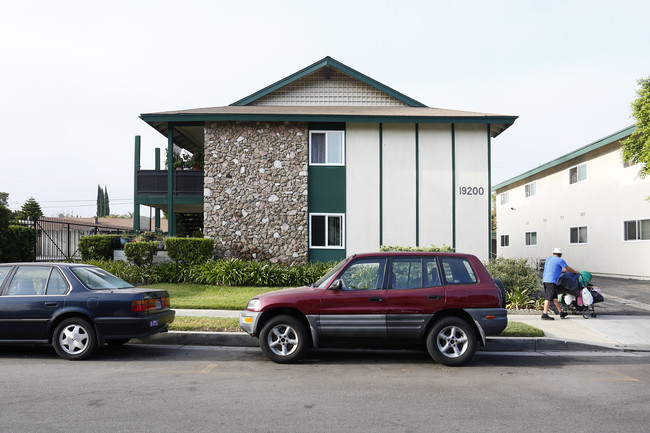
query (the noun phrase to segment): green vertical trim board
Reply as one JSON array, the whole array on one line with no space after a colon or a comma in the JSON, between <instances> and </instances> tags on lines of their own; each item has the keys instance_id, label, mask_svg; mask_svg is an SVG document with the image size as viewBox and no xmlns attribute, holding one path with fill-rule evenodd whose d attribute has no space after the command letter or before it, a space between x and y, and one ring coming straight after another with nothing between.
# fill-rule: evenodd
<instances>
[{"instance_id":1,"label":"green vertical trim board","mask_svg":"<svg viewBox=\"0 0 650 433\"><path fill-rule=\"evenodd\" d=\"M415 125L415 193L416 201L415 205L416 215L415 223L416 229L415 238L416 236L415 243L416 247L419 247L419 202L420 198L419 193L419 125L417 122Z\"/></svg>"},{"instance_id":2,"label":"green vertical trim board","mask_svg":"<svg viewBox=\"0 0 650 433\"><path fill-rule=\"evenodd\" d=\"M379 123L379 242L380 248L383 244L383 123Z\"/></svg>"},{"instance_id":3,"label":"green vertical trim board","mask_svg":"<svg viewBox=\"0 0 650 433\"><path fill-rule=\"evenodd\" d=\"M135 138L135 145L134 168L134 201L133 224L133 231L138 234L140 230L140 205L137 199L138 183L138 172L140 168L141 141L141 137L136 135Z\"/></svg>"},{"instance_id":4,"label":"green vertical trim board","mask_svg":"<svg viewBox=\"0 0 650 433\"><path fill-rule=\"evenodd\" d=\"M456 250L456 178L455 155L455 124L451 124L452 146L452 247Z\"/></svg>"},{"instance_id":5,"label":"green vertical trim board","mask_svg":"<svg viewBox=\"0 0 650 433\"><path fill-rule=\"evenodd\" d=\"M492 217L491 194L491 142L490 129L491 125L489 123L487 126L487 156L488 168L487 172L488 176L487 200L488 208L488 260L490 260L492 256Z\"/></svg>"}]
</instances>

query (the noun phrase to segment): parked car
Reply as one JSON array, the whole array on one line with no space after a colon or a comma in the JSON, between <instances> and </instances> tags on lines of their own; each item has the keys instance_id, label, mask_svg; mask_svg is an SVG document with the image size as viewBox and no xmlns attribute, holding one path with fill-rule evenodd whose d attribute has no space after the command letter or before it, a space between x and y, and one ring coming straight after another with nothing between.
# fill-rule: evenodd
<instances>
[{"instance_id":1,"label":"parked car","mask_svg":"<svg viewBox=\"0 0 650 433\"><path fill-rule=\"evenodd\" d=\"M437 362L447 365L463 365L473 357L478 342L485 345L485 336L499 334L507 325L507 313L505 309L505 292L500 281L491 278L484 266L475 256L469 254L414 252L403 253L390 252L358 254L344 259L313 285L270 292L252 298L244 311L240 312L239 325L247 333L259 339L260 347L268 358L277 363L289 363L298 360L308 348L353 342L365 344L375 342L406 344L415 343L426 345L427 350Z\"/></svg>"},{"instance_id":2,"label":"parked car","mask_svg":"<svg viewBox=\"0 0 650 433\"><path fill-rule=\"evenodd\" d=\"M0 264L0 343L41 343L52 344L59 357L71 360L85 359L105 344L118 345L126 343L129 339L143 337L167 331L168 325L175 319L175 312L171 310L168 291L137 288L96 266L65 263L16 263L12 264Z\"/></svg>"}]
</instances>

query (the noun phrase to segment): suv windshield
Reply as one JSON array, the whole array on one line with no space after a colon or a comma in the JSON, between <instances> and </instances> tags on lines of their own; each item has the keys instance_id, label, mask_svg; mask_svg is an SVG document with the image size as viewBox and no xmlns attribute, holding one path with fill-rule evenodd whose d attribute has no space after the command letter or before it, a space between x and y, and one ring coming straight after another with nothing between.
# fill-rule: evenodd
<instances>
[{"instance_id":1,"label":"suv windshield","mask_svg":"<svg viewBox=\"0 0 650 433\"><path fill-rule=\"evenodd\" d=\"M132 288L133 286L117 277L100 268L94 267L76 267L71 270L87 288L95 290L100 289L115 289Z\"/></svg>"},{"instance_id":2,"label":"suv windshield","mask_svg":"<svg viewBox=\"0 0 650 433\"><path fill-rule=\"evenodd\" d=\"M347 262L349 258L346 258L340 262L335 266L316 282L312 285L319 288L325 288L330 281L333 277Z\"/></svg>"}]
</instances>

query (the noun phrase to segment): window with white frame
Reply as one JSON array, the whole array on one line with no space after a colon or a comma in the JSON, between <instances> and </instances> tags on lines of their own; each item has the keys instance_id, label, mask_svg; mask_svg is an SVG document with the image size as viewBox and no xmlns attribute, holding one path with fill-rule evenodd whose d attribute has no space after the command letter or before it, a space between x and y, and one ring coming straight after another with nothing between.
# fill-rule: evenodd
<instances>
[{"instance_id":1,"label":"window with white frame","mask_svg":"<svg viewBox=\"0 0 650 433\"><path fill-rule=\"evenodd\" d=\"M310 215L310 231L309 235L311 248L344 248L344 214L326 214L314 213Z\"/></svg>"},{"instance_id":2,"label":"window with white frame","mask_svg":"<svg viewBox=\"0 0 650 433\"><path fill-rule=\"evenodd\" d=\"M525 235L525 245L528 246L536 246L537 244L537 232L526 232Z\"/></svg>"},{"instance_id":3,"label":"window with white frame","mask_svg":"<svg viewBox=\"0 0 650 433\"><path fill-rule=\"evenodd\" d=\"M536 182L533 182L526 184L524 188L525 188L525 197L530 197L536 195Z\"/></svg>"},{"instance_id":4,"label":"window with white frame","mask_svg":"<svg viewBox=\"0 0 650 433\"><path fill-rule=\"evenodd\" d=\"M580 164L580 165L573 167L569 169L570 184L574 184L586 180L587 176L587 168L586 164Z\"/></svg>"},{"instance_id":5,"label":"window with white frame","mask_svg":"<svg viewBox=\"0 0 650 433\"><path fill-rule=\"evenodd\" d=\"M310 140L310 165L344 165L344 131L310 131L309 142Z\"/></svg>"},{"instance_id":6,"label":"window with white frame","mask_svg":"<svg viewBox=\"0 0 650 433\"><path fill-rule=\"evenodd\" d=\"M570 244L584 244L588 242L587 227L583 226L581 227L570 227Z\"/></svg>"},{"instance_id":7,"label":"window with white frame","mask_svg":"<svg viewBox=\"0 0 650 433\"><path fill-rule=\"evenodd\" d=\"M643 220L630 220L624 222L624 241L646 240L650 240L650 219Z\"/></svg>"},{"instance_id":8,"label":"window with white frame","mask_svg":"<svg viewBox=\"0 0 650 433\"><path fill-rule=\"evenodd\" d=\"M500 246L503 247L508 247L509 245L509 235L501 235L500 238Z\"/></svg>"},{"instance_id":9,"label":"window with white frame","mask_svg":"<svg viewBox=\"0 0 650 433\"><path fill-rule=\"evenodd\" d=\"M509 202L509 192L505 192L500 195L500 204L503 205L508 204Z\"/></svg>"}]
</instances>

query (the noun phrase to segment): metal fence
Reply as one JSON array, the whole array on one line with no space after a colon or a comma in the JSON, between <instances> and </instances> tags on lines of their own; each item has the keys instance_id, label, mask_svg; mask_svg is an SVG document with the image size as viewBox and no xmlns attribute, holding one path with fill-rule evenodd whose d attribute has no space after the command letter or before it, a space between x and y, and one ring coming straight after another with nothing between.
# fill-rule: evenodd
<instances>
[{"instance_id":1,"label":"metal fence","mask_svg":"<svg viewBox=\"0 0 650 433\"><path fill-rule=\"evenodd\" d=\"M62 220L57 218L48 218L42 217L35 221L19 221L17 224L33 228L36 232L36 241L34 246L35 262L54 261L62 261L70 259L81 260L81 255L79 249L79 241L84 235L93 234L118 234L123 231L112 227L105 227L95 224L87 224Z\"/></svg>"}]
</instances>

